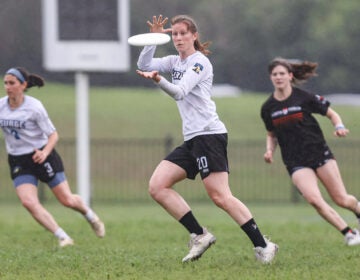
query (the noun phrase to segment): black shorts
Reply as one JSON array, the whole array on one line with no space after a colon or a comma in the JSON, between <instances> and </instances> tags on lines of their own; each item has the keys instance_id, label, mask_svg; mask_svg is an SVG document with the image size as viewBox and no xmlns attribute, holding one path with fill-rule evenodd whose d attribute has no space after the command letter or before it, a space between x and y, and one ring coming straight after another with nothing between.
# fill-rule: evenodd
<instances>
[{"instance_id":1,"label":"black shorts","mask_svg":"<svg viewBox=\"0 0 360 280\"><path fill-rule=\"evenodd\" d=\"M64 169L61 157L58 154L54 148L42 164L34 163L32 157L34 153L17 156L12 155L8 155L8 161L10 168L10 172L12 180L19 176L24 175L33 175L41 181L47 183L53 179L57 172L64 172Z\"/></svg>"},{"instance_id":2,"label":"black shorts","mask_svg":"<svg viewBox=\"0 0 360 280\"><path fill-rule=\"evenodd\" d=\"M310 168L314 170L316 173L317 168L321 167L322 166L327 163L330 159L335 159L334 155L333 154L330 150L331 149L327 149L322 156L315 160L310 161L305 163L289 166L286 166L288 172L290 176L296 171L303 168Z\"/></svg>"},{"instance_id":3,"label":"black shorts","mask_svg":"<svg viewBox=\"0 0 360 280\"><path fill-rule=\"evenodd\" d=\"M228 143L227 134L212 134L210 135L203 135L197 136L185 142L180 146L174 149L165 159L176 164L185 170L188 178L193 180L199 172L202 179L206 178L211 172L229 172L227 153L227 145Z\"/></svg>"}]
</instances>

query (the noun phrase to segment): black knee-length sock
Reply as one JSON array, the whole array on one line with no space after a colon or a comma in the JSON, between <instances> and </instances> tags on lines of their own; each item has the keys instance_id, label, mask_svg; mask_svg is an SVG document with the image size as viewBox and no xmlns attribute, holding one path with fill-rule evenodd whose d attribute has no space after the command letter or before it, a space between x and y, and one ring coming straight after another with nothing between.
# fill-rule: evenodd
<instances>
[{"instance_id":1,"label":"black knee-length sock","mask_svg":"<svg viewBox=\"0 0 360 280\"><path fill-rule=\"evenodd\" d=\"M255 248L256 247L260 247L264 248L267 246L263 236L260 231L256 223L253 218L241 226L242 230L245 232L252 242Z\"/></svg>"},{"instance_id":2,"label":"black knee-length sock","mask_svg":"<svg viewBox=\"0 0 360 280\"><path fill-rule=\"evenodd\" d=\"M179 221L189 232L190 233L194 233L198 235L203 234L203 229L199 224L194 216L193 217L192 211L190 211L184 215Z\"/></svg>"}]
</instances>

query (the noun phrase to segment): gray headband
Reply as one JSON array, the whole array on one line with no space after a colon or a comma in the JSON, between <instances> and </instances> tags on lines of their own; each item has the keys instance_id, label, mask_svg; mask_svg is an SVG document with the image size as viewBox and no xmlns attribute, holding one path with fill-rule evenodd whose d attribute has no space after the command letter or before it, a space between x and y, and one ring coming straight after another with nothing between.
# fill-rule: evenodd
<instances>
[{"instance_id":1,"label":"gray headband","mask_svg":"<svg viewBox=\"0 0 360 280\"><path fill-rule=\"evenodd\" d=\"M20 71L15 68L13 68L9 69L6 73L6 74L10 74L14 76L22 83L24 83L26 81L23 75Z\"/></svg>"}]
</instances>

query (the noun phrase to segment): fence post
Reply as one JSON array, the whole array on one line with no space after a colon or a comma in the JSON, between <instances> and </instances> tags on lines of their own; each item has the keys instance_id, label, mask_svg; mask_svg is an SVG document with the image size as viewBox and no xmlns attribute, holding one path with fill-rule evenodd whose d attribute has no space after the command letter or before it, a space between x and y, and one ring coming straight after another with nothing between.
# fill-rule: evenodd
<instances>
[{"instance_id":1,"label":"fence post","mask_svg":"<svg viewBox=\"0 0 360 280\"><path fill-rule=\"evenodd\" d=\"M167 135L165 138L165 143L164 141L165 147L165 155L168 155L171 151L173 147L174 143L174 139L171 135Z\"/></svg>"}]
</instances>

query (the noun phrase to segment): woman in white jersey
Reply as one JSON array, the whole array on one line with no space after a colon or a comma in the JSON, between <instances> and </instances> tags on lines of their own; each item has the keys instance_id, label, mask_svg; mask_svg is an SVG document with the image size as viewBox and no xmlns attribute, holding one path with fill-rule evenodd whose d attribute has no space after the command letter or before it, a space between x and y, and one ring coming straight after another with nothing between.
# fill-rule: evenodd
<instances>
[{"instance_id":1,"label":"woman in white jersey","mask_svg":"<svg viewBox=\"0 0 360 280\"><path fill-rule=\"evenodd\" d=\"M38 180L46 182L60 203L83 214L98 237L103 237L105 233L105 228L103 223L96 214L86 205L78 195L72 193L66 178L62 161L59 155L54 148L58 140L58 134L45 109L41 102L33 97L25 95L25 91L34 86L42 87L44 83L43 78L37 75L28 73L24 68L10 68L4 76L4 85L7 96L0 98L0 125L4 134L11 176L18 197L23 205L38 223L51 232L58 238L60 247L73 245L73 240L57 223L53 217L41 204L38 198Z\"/></svg>"},{"instance_id":2,"label":"woman in white jersey","mask_svg":"<svg viewBox=\"0 0 360 280\"><path fill-rule=\"evenodd\" d=\"M264 238L255 222L249 209L239 200L232 195L228 182L227 131L225 126L218 117L215 104L211 99L211 92L213 80L213 72L212 65L206 55L209 54L208 43L200 43L197 25L192 18L186 15L179 15L172 18L171 23L171 28L163 29L168 20L160 15L159 17L154 16L152 22L148 21L150 32L158 32L162 33L171 32L173 43L179 55L171 55L160 58L154 58L156 46L148 46L143 49L138 60L138 74L143 77L154 81L163 91L176 100L182 120L184 143L172 151L156 168L149 182L149 191L152 198L162 206L170 215L181 223L189 231L191 239L189 245L190 251L181 261L186 262L198 259L216 240L215 236L199 224L185 200L172 187L178 182L187 178L192 179L199 173L208 194L215 204L227 212L249 237L255 248L255 257L264 264L272 261L278 249L277 245ZM172 82L170 82L158 73L170 73L172 77Z\"/></svg>"}]
</instances>

